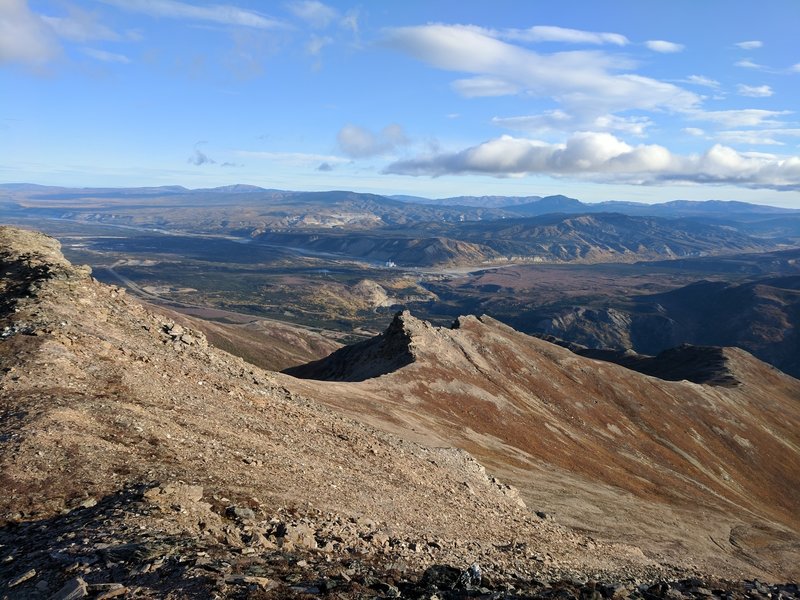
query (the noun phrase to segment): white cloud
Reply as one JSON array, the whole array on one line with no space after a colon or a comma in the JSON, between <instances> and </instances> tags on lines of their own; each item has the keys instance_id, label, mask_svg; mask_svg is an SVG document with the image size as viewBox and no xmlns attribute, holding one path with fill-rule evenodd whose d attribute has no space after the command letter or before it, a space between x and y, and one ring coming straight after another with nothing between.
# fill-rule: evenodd
<instances>
[{"instance_id":1,"label":"white cloud","mask_svg":"<svg viewBox=\"0 0 800 600\"><path fill-rule=\"evenodd\" d=\"M285 26L282 22L257 12L225 4L216 4L205 6L198 6L175 0L98 0L104 3L124 10L146 14L153 17L161 17L211 22L224 25L230 25L260 29L270 29L281 28Z\"/></svg>"},{"instance_id":2,"label":"white cloud","mask_svg":"<svg viewBox=\"0 0 800 600\"><path fill-rule=\"evenodd\" d=\"M97 60L104 62L124 64L128 64L132 62L127 56L120 54L98 49L88 48L82 48L83 53Z\"/></svg>"},{"instance_id":3,"label":"white cloud","mask_svg":"<svg viewBox=\"0 0 800 600\"><path fill-rule=\"evenodd\" d=\"M688 127L681 130L691 136L700 137L705 136L705 132L703 129L691 127Z\"/></svg>"},{"instance_id":4,"label":"white cloud","mask_svg":"<svg viewBox=\"0 0 800 600\"><path fill-rule=\"evenodd\" d=\"M800 129L794 128L766 128L768 129L746 130L729 130L717 132L714 136L719 140L728 143L736 144L761 145L773 145L780 146L787 144L778 138L787 137L800 137Z\"/></svg>"},{"instance_id":5,"label":"white cloud","mask_svg":"<svg viewBox=\"0 0 800 600\"><path fill-rule=\"evenodd\" d=\"M595 45L610 44L620 46L626 46L630 41L622 34L603 32L593 32L553 26L535 26L524 30L514 29L503 32L498 35L507 39L531 42L560 42L576 44L590 44Z\"/></svg>"},{"instance_id":6,"label":"white cloud","mask_svg":"<svg viewBox=\"0 0 800 600\"><path fill-rule=\"evenodd\" d=\"M800 63L797 63L790 67L790 71L796 73L800 73Z\"/></svg>"},{"instance_id":7,"label":"white cloud","mask_svg":"<svg viewBox=\"0 0 800 600\"><path fill-rule=\"evenodd\" d=\"M41 16L42 20L50 26L59 37L71 41L82 43L90 41L121 41L124 37L100 22L96 14L67 4L68 16Z\"/></svg>"},{"instance_id":8,"label":"white cloud","mask_svg":"<svg viewBox=\"0 0 800 600\"><path fill-rule=\"evenodd\" d=\"M764 154L741 153L731 148L717 144L701 155L677 156L661 145L631 146L608 133L585 132L576 134L562 144L548 144L541 141L504 136L455 153L439 154L395 162L385 169L386 174L419 175L483 174L500 177L542 174L577 177L602 182L616 182L649 185L665 183L695 183L736 185L744 187L783 190L800 190L800 156L782 158Z\"/></svg>"},{"instance_id":9,"label":"white cloud","mask_svg":"<svg viewBox=\"0 0 800 600\"><path fill-rule=\"evenodd\" d=\"M552 131L561 131L573 129L576 120L574 116L560 109L554 109L540 114L510 117L492 117L492 123L496 125L507 129L532 133L540 133Z\"/></svg>"},{"instance_id":10,"label":"white cloud","mask_svg":"<svg viewBox=\"0 0 800 600\"><path fill-rule=\"evenodd\" d=\"M529 133L570 132L577 130L608 131L617 131L638 136L643 136L647 128L652 125L652 121L646 117L622 117L611 114L607 114L589 118L581 118L559 109L555 109L541 114L511 117L494 117L491 123L505 128Z\"/></svg>"},{"instance_id":11,"label":"white cloud","mask_svg":"<svg viewBox=\"0 0 800 600\"><path fill-rule=\"evenodd\" d=\"M766 70L764 69L768 68L763 65L756 63L749 59L744 59L736 62L734 66L751 69L762 70Z\"/></svg>"},{"instance_id":12,"label":"white cloud","mask_svg":"<svg viewBox=\"0 0 800 600\"><path fill-rule=\"evenodd\" d=\"M400 125L390 124L378 133L373 132L356 125L348 124L343 127L337 135L338 144L344 153L353 158L362 158L376 156L390 152L399 146L408 144L409 141Z\"/></svg>"},{"instance_id":13,"label":"white cloud","mask_svg":"<svg viewBox=\"0 0 800 600\"><path fill-rule=\"evenodd\" d=\"M645 42L647 48L653 51L661 53L677 53L683 51L685 47L684 45L662 40L650 40Z\"/></svg>"},{"instance_id":14,"label":"white cloud","mask_svg":"<svg viewBox=\"0 0 800 600\"><path fill-rule=\"evenodd\" d=\"M534 173L563 174L614 171L642 171L665 168L670 159L669 151L659 146L641 146L634 148L609 133L584 132L575 134L565 144L550 144L536 140L503 136L453 154L444 154L396 162L385 169L390 173L416 175L436 175L471 173L481 173L500 176L524 175Z\"/></svg>"},{"instance_id":15,"label":"white cloud","mask_svg":"<svg viewBox=\"0 0 800 600\"><path fill-rule=\"evenodd\" d=\"M458 93L467 98L478 97L489 97L511 95L519 93L520 87L506 80L479 76L474 78L456 80L452 82L452 86Z\"/></svg>"},{"instance_id":16,"label":"white cloud","mask_svg":"<svg viewBox=\"0 0 800 600\"><path fill-rule=\"evenodd\" d=\"M742 49L748 50L761 48L763 46L763 42L755 40L750 41L745 41L734 44Z\"/></svg>"},{"instance_id":17,"label":"white cloud","mask_svg":"<svg viewBox=\"0 0 800 600\"><path fill-rule=\"evenodd\" d=\"M749 130L734 130L730 131L722 131L715 134L716 139L729 144L760 145L772 145L779 146L785 144L774 137L765 132Z\"/></svg>"},{"instance_id":18,"label":"white cloud","mask_svg":"<svg viewBox=\"0 0 800 600\"><path fill-rule=\"evenodd\" d=\"M289 10L299 18L307 22L313 27L321 29L326 27L339 16L336 10L316 0L302 0L293 2L288 5Z\"/></svg>"},{"instance_id":19,"label":"white cloud","mask_svg":"<svg viewBox=\"0 0 800 600\"><path fill-rule=\"evenodd\" d=\"M589 128L598 131L618 131L637 136L645 136L647 128L654 124L648 117L621 117L609 114L607 115L602 115L594 119Z\"/></svg>"},{"instance_id":20,"label":"white cloud","mask_svg":"<svg viewBox=\"0 0 800 600\"><path fill-rule=\"evenodd\" d=\"M0 5L0 63L19 63L32 67L42 67L60 54L60 48L50 27L37 15L30 11L25 0L1 0Z\"/></svg>"},{"instance_id":21,"label":"white cloud","mask_svg":"<svg viewBox=\"0 0 800 600\"><path fill-rule=\"evenodd\" d=\"M720 87L720 83L713 79L704 76L698 75L691 75L686 78L685 82L715 89Z\"/></svg>"},{"instance_id":22,"label":"white cloud","mask_svg":"<svg viewBox=\"0 0 800 600\"><path fill-rule=\"evenodd\" d=\"M742 96L751 97L769 97L773 95L773 91L770 86L766 85L758 86L751 86L743 84L738 84L737 86L738 94Z\"/></svg>"},{"instance_id":23,"label":"white cloud","mask_svg":"<svg viewBox=\"0 0 800 600\"><path fill-rule=\"evenodd\" d=\"M422 26L394 28L387 32L386 44L440 69L473 74L473 78L459 80L454 87L466 95L526 93L536 97L551 97L568 107L601 114L633 109L664 109L680 111L689 110L700 103L699 96L672 84L633 74L616 74L611 71L633 67L629 60L597 51L578 51L543 54L496 39L496 33L476 27L433 24Z\"/></svg>"},{"instance_id":24,"label":"white cloud","mask_svg":"<svg viewBox=\"0 0 800 600\"><path fill-rule=\"evenodd\" d=\"M738 110L706 111L693 111L686 116L694 120L703 120L718 124L727 127L754 127L766 125L779 125L782 123L775 117L791 114L793 111L779 111L756 109L740 109Z\"/></svg>"}]
</instances>

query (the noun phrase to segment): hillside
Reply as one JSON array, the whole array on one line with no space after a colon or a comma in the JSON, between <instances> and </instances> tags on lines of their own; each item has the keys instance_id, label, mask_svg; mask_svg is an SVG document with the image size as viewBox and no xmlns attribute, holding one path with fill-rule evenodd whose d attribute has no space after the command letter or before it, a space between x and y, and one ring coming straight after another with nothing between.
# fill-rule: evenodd
<instances>
[{"instance_id":1,"label":"hillside","mask_svg":"<svg viewBox=\"0 0 800 600\"><path fill-rule=\"evenodd\" d=\"M798 574L796 565L800 564L800 505L796 496L785 492L800 485L800 383L737 349L682 351L642 367L672 380L690 377L710 384L671 381L641 374L618 365L585 358L550 343L520 333L487 317L461 317L451 329L434 327L403 312L380 337L337 351L330 358L286 371L295 376L331 380L324 389L310 380L298 390L318 390L331 405L407 436L465 448L519 488L527 503L555 513L559 520L605 536L638 541L649 554L722 569ZM705 360L708 372L700 379L689 371L701 369Z\"/></svg>"},{"instance_id":2,"label":"hillside","mask_svg":"<svg viewBox=\"0 0 800 600\"><path fill-rule=\"evenodd\" d=\"M607 300L611 306L601 309L579 306L564 309L536 324L537 328L545 333L593 348L631 349L646 354L656 354L678 343L740 347L796 377L800 375L800 275L787 275L754 278L736 283L701 280L665 293L636 295L623 302L620 298Z\"/></svg>"},{"instance_id":3,"label":"hillside","mask_svg":"<svg viewBox=\"0 0 800 600\"><path fill-rule=\"evenodd\" d=\"M255 236L259 241L278 246L298 246L316 251L380 262L391 260L401 266L439 266L484 265L514 263L575 263L628 262L767 250L774 246L771 242L724 228L690 221L648 217L635 217L611 213L601 213L590 215L576 215L550 214L537 217L449 223L428 223L405 230L390 228L377 232L341 231L315 231L311 232L271 230Z\"/></svg>"}]
</instances>

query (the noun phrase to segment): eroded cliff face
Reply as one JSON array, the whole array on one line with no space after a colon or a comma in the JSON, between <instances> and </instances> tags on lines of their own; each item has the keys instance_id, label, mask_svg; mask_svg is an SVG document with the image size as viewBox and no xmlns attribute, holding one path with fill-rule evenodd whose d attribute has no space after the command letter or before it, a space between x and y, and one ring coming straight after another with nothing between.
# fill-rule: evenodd
<instances>
[{"instance_id":1,"label":"eroded cliff face","mask_svg":"<svg viewBox=\"0 0 800 600\"><path fill-rule=\"evenodd\" d=\"M787 490L800 484L800 383L739 349L684 347L663 353L660 357L622 356L615 359L652 376L609 362L583 357L552 343L522 334L488 317L462 317L450 328L436 328L402 312L382 336L347 349L349 362L370 361L360 348L395 347L414 360L398 369L358 383L336 383L326 389L310 382L286 383L344 410L413 439L462 446L519 488L529 505L554 511L566 522L618 539L635 539L651 552L719 567L788 570L796 575L800 504ZM318 374L326 371L325 359L314 366Z\"/></svg>"}]
</instances>

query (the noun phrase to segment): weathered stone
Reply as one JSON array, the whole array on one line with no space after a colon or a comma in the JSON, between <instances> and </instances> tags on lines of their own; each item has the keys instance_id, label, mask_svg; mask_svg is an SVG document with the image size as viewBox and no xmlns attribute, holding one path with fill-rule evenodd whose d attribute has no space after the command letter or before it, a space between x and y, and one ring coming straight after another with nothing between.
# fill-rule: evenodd
<instances>
[{"instance_id":1,"label":"weathered stone","mask_svg":"<svg viewBox=\"0 0 800 600\"><path fill-rule=\"evenodd\" d=\"M314 549L318 547L315 537L315 533L313 529L307 525L303 524L291 525L286 526L286 530L284 536L279 539L280 546L285 549L299 548Z\"/></svg>"},{"instance_id":2,"label":"weathered stone","mask_svg":"<svg viewBox=\"0 0 800 600\"><path fill-rule=\"evenodd\" d=\"M401 597L400 590L396 587L392 585L382 581L378 581L369 586L373 589L384 595L386 597L394 598L397 597Z\"/></svg>"},{"instance_id":3,"label":"weathered stone","mask_svg":"<svg viewBox=\"0 0 800 600\"><path fill-rule=\"evenodd\" d=\"M80 576L69 581L59 590L55 594L51 596L49 600L77 600L86 597L88 594L88 589L86 583Z\"/></svg>"},{"instance_id":4,"label":"weathered stone","mask_svg":"<svg viewBox=\"0 0 800 600\"><path fill-rule=\"evenodd\" d=\"M129 588L122 586L103 592L96 596L95 600L106 600L117 597L125 595L129 592Z\"/></svg>"},{"instance_id":5,"label":"weathered stone","mask_svg":"<svg viewBox=\"0 0 800 600\"><path fill-rule=\"evenodd\" d=\"M8 588L12 588L36 576L36 569L30 569L19 576L11 580L8 584Z\"/></svg>"},{"instance_id":6,"label":"weathered stone","mask_svg":"<svg viewBox=\"0 0 800 600\"><path fill-rule=\"evenodd\" d=\"M255 585L263 590L267 590L275 586L270 578L246 575L235 574L233 575L229 575L225 577L225 582L229 584L240 585Z\"/></svg>"},{"instance_id":7,"label":"weathered stone","mask_svg":"<svg viewBox=\"0 0 800 600\"><path fill-rule=\"evenodd\" d=\"M253 510L245 507L231 506L226 511L228 515L235 518L243 521L248 520L255 520L256 516Z\"/></svg>"}]
</instances>

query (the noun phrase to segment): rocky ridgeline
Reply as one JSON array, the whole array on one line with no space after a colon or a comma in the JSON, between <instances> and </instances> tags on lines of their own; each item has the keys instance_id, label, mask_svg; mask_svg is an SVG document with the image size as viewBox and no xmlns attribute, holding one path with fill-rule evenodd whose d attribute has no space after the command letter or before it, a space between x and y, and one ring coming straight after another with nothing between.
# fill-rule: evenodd
<instances>
[{"instance_id":1,"label":"rocky ridgeline","mask_svg":"<svg viewBox=\"0 0 800 600\"><path fill-rule=\"evenodd\" d=\"M429 535L399 536L384 522L286 507L271 515L249 506L230 505L227 498L215 496L205 502L201 486L172 483L131 488L101 500L89 499L76 509L45 521L19 524L0 530L0 598L71 599L224 597L229 598L403 598L426 599L488 598L499 599L548 598L563 600L678 600L791 599L800 598L797 584L769 585L755 581L731 582L696 578L642 581L638 578L595 579L583 572L566 572L551 555L527 555L524 541L508 549L512 559L499 562L489 557L495 551L468 540L451 542ZM486 560L468 565L441 562L448 544L466 546L473 555ZM552 563L537 579L526 576L515 566L523 562Z\"/></svg>"}]
</instances>

